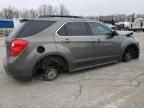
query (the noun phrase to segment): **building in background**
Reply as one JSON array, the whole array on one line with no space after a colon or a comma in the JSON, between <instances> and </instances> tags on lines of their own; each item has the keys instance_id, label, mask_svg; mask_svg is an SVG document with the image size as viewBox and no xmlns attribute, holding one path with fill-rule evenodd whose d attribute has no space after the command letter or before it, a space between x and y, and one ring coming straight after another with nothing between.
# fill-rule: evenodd
<instances>
[{"instance_id":1,"label":"building in background","mask_svg":"<svg viewBox=\"0 0 144 108\"><path fill-rule=\"evenodd\" d=\"M131 26L131 22L123 21L125 22L119 22L115 23L116 29L121 30L130 30Z\"/></svg>"},{"instance_id":2,"label":"building in background","mask_svg":"<svg viewBox=\"0 0 144 108\"><path fill-rule=\"evenodd\" d=\"M13 20L9 19L4 19L0 18L0 34L3 35L7 35L12 31L14 27L14 23Z\"/></svg>"},{"instance_id":3,"label":"building in background","mask_svg":"<svg viewBox=\"0 0 144 108\"><path fill-rule=\"evenodd\" d=\"M14 28L14 25L13 20L7 19L0 19L0 28Z\"/></svg>"},{"instance_id":4,"label":"building in background","mask_svg":"<svg viewBox=\"0 0 144 108\"><path fill-rule=\"evenodd\" d=\"M144 31L144 19L142 18L139 18L135 19L135 20L132 25L132 30L137 31Z\"/></svg>"}]
</instances>

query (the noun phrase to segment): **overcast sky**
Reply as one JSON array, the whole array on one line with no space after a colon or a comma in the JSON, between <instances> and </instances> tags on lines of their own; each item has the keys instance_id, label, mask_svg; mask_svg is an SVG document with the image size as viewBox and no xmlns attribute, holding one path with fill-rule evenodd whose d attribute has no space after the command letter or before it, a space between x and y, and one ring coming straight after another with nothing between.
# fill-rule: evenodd
<instances>
[{"instance_id":1,"label":"overcast sky","mask_svg":"<svg viewBox=\"0 0 144 108\"><path fill-rule=\"evenodd\" d=\"M91 16L98 15L102 15L119 14L124 14L139 13L143 13L144 15L144 0L0 0L0 8L3 8L8 6L9 5L15 6L16 7L20 9L25 8L36 8L41 5L46 4L50 4L54 6L59 6L59 4L64 4L68 9L72 15L82 15L86 16L90 15Z\"/></svg>"}]
</instances>

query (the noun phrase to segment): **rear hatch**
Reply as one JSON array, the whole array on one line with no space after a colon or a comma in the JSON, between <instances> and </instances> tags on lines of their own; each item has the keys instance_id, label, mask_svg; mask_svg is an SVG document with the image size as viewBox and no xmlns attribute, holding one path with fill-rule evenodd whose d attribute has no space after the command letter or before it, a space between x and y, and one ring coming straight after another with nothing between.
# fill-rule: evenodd
<instances>
[{"instance_id":1,"label":"rear hatch","mask_svg":"<svg viewBox=\"0 0 144 108\"><path fill-rule=\"evenodd\" d=\"M11 51L16 51L15 52L15 53L19 50L25 49L23 48L26 47L29 42L25 40L25 37L33 36L38 33L42 31L50 26L56 22L56 21L39 20L34 20L22 19L24 20L20 20L20 24L14 29L6 39L5 41L6 45L6 54L7 58L14 55L17 56L17 54L15 54ZM12 49L12 48L16 48L13 50Z\"/></svg>"},{"instance_id":2,"label":"rear hatch","mask_svg":"<svg viewBox=\"0 0 144 108\"><path fill-rule=\"evenodd\" d=\"M10 55L11 47L13 40L14 40L19 37L20 34L23 30L28 24L30 22L26 21L21 21L19 25L15 28L5 40L6 48L6 56L9 57Z\"/></svg>"}]
</instances>

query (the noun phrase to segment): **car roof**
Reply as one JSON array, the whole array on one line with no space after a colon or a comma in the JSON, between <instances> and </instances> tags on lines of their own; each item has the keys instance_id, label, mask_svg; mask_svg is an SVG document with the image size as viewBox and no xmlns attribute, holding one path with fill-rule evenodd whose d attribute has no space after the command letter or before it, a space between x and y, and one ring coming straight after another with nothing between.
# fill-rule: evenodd
<instances>
[{"instance_id":1,"label":"car roof","mask_svg":"<svg viewBox=\"0 0 144 108\"><path fill-rule=\"evenodd\" d=\"M23 19L20 21L29 20L43 20L56 21L68 22L69 21L89 21L100 22L100 21L93 19L89 19L84 17L76 16L44 16L36 18Z\"/></svg>"}]
</instances>

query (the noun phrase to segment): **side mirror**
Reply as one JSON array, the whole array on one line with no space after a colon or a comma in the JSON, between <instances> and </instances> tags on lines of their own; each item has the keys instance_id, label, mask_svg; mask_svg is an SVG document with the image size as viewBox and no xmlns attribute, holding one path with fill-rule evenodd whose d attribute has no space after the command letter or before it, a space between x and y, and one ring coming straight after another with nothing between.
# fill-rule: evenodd
<instances>
[{"instance_id":1,"label":"side mirror","mask_svg":"<svg viewBox=\"0 0 144 108\"><path fill-rule=\"evenodd\" d=\"M112 35L113 37L118 35L119 34L115 31L112 31Z\"/></svg>"}]
</instances>

